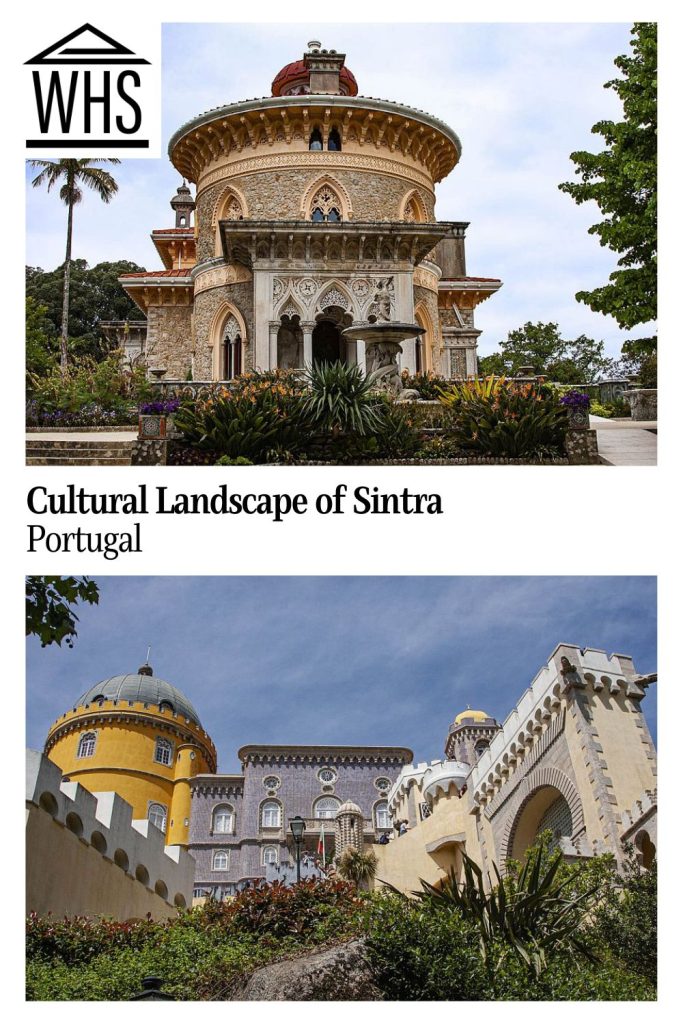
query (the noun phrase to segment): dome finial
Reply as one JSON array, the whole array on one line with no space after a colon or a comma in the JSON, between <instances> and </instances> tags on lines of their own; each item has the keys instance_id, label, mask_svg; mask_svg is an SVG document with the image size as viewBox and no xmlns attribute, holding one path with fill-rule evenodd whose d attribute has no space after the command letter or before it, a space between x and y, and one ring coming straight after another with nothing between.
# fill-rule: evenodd
<instances>
[{"instance_id":1,"label":"dome finial","mask_svg":"<svg viewBox=\"0 0 683 1024\"><path fill-rule=\"evenodd\" d=\"M149 663L150 656L151 650L151 645L148 645L146 659L145 663L138 670L138 674L143 675L150 676L154 676L153 669Z\"/></svg>"}]
</instances>

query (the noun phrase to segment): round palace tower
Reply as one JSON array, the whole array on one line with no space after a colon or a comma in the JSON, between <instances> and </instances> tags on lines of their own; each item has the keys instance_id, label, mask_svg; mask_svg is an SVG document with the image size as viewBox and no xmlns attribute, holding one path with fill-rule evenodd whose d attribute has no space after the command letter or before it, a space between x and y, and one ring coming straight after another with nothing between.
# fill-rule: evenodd
<instances>
[{"instance_id":1,"label":"round palace tower","mask_svg":"<svg viewBox=\"0 0 683 1024\"><path fill-rule=\"evenodd\" d=\"M51 727L45 745L45 753L71 782L78 782L91 792L114 791L133 806L133 818L147 818L165 834L168 845L187 845L189 840L191 781L196 775L216 771L216 753L213 743L202 727L196 710L184 694L169 683L155 676L151 667L146 663L136 673L111 677L93 685Z\"/></svg>"},{"instance_id":2,"label":"round palace tower","mask_svg":"<svg viewBox=\"0 0 683 1024\"><path fill-rule=\"evenodd\" d=\"M401 367L412 372L432 370L454 378L476 373L475 306L501 286L497 279L467 277L465 263L465 223L435 219L435 185L454 169L462 155L459 138L447 124L430 114L394 101L360 96L354 74L345 66L345 56L311 41L302 59L286 65L274 78L271 96L227 104L198 116L177 130L169 142L169 158L182 177L196 186L195 210L187 206L181 222L175 196L176 227L152 233L165 269L122 277L122 284L148 317L148 364L166 371L166 379L227 380L247 368L300 368L318 359L365 363L364 342L342 337L343 328L369 323L381 305L390 320L418 324L425 333L402 344Z\"/></svg>"}]
</instances>

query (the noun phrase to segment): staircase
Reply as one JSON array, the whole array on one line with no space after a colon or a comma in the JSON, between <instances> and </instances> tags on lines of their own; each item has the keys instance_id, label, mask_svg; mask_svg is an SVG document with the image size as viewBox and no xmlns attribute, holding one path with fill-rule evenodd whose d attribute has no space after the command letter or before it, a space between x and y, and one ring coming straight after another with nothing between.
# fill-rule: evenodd
<instances>
[{"instance_id":1,"label":"staircase","mask_svg":"<svg viewBox=\"0 0 683 1024\"><path fill-rule=\"evenodd\" d=\"M133 444L132 440L86 440L77 437L72 440L58 439L37 439L33 440L29 437L26 443L26 465L34 466L130 466Z\"/></svg>"}]
</instances>

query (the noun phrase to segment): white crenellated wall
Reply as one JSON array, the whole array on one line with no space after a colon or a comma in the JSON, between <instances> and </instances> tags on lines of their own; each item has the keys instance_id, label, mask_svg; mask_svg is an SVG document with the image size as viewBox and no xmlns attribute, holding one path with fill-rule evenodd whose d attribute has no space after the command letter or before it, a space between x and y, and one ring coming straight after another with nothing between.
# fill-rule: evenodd
<instances>
[{"instance_id":1,"label":"white crenellated wall","mask_svg":"<svg viewBox=\"0 0 683 1024\"><path fill-rule=\"evenodd\" d=\"M151 913L154 918L172 916L178 907L191 906L195 869L195 859L182 847L165 845L164 835L147 820L132 819L132 807L114 792L91 793L77 783L63 782L60 768L42 753L29 749L26 753L27 892L28 909L39 913L105 915L122 920Z\"/></svg>"}]
</instances>

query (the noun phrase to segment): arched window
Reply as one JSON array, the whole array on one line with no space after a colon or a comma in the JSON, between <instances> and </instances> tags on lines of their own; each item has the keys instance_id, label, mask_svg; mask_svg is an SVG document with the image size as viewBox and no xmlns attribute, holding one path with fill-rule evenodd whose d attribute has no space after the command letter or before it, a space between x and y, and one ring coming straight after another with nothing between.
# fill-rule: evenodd
<instances>
[{"instance_id":1,"label":"arched window","mask_svg":"<svg viewBox=\"0 0 683 1024\"><path fill-rule=\"evenodd\" d=\"M169 710L174 713L174 708L171 702L166 700L162 700L159 705L160 711Z\"/></svg>"},{"instance_id":2,"label":"arched window","mask_svg":"<svg viewBox=\"0 0 683 1024\"><path fill-rule=\"evenodd\" d=\"M325 819L327 820L334 819L341 805L339 800L333 797L323 797L316 802L314 812L315 819Z\"/></svg>"},{"instance_id":3,"label":"arched window","mask_svg":"<svg viewBox=\"0 0 683 1024\"><path fill-rule=\"evenodd\" d=\"M328 151L341 151L342 147L341 139L339 131L334 127L330 132L328 138Z\"/></svg>"},{"instance_id":4,"label":"arched window","mask_svg":"<svg viewBox=\"0 0 683 1024\"><path fill-rule=\"evenodd\" d=\"M416 373L419 374L423 373L424 360L423 357L423 346L422 337L418 336L415 340L415 359Z\"/></svg>"},{"instance_id":5,"label":"arched window","mask_svg":"<svg viewBox=\"0 0 683 1024\"><path fill-rule=\"evenodd\" d=\"M329 185L325 184L317 190L310 203L311 215L311 220L315 222L339 222L342 218L341 213L342 205L338 195Z\"/></svg>"},{"instance_id":6,"label":"arched window","mask_svg":"<svg viewBox=\"0 0 683 1024\"><path fill-rule=\"evenodd\" d=\"M222 805L214 809L213 814L213 833L229 834L234 832L235 817L233 809L230 805Z\"/></svg>"},{"instance_id":7,"label":"arched window","mask_svg":"<svg viewBox=\"0 0 683 1024\"><path fill-rule=\"evenodd\" d=\"M156 803L150 803L148 810L148 820L164 834L166 830L166 820L167 814L166 809L163 805Z\"/></svg>"},{"instance_id":8,"label":"arched window","mask_svg":"<svg viewBox=\"0 0 683 1024\"><path fill-rule=\"evenodd\" d=\"M489 745L488 740L479 740L475 745L475 753L478 759L485 751Z\"/></svg>"},{"instance_id":9,"label":"arched window","mask_svg":"<svg viewBox=\"0 0 683 1024\"><path fill-rule=\"evenodd\" d=\"M232 380L242 372L242 340L240 326L235 316L230 314L223 329L222 340L222 364L221 371L225 380Z\"/></svg>"},{"instance_id":10,"label":"arched window","mask_svg":"<svg viewBox=\"0 0 683 1024\"><path fill-rule=\"evenodd\" d=\"M375 824L377 829L389 829L391 826L391 820L387 801L380 801L375 806Z\"/></svg>"},{"instance_id":11,"label":"arched window","mask_svg":"<svg viewBox=\"0 0 683 1024\"><path fill-rule=\"evenodd\" d=\"M173 750L173 746L171 742L165 739L157 738L155 745L154 761L167 766L172 763Z\"/></svg>"},{"instance_id":12,"label":"arched window","mask_svg":"<svg viewBox=\"0 0 683 1024\"><path fill-rule=\"evenodd\" d=\"M309 140L309 150L314 151L323 151L323 146L322 135L320 129L316 127L312 131Z\"/></svg>"},{"instance_id":13,"label":"arched window","mask_svg":"<svg viewBox=\"0 0 683 1024\"><path fill-rule=\"evenodd\" d=\"M279 865L279 850L277 846L265 846L263 849L262 862L264 866L271 865Z\"/></svg>"},{"instance_id":14,"label":"arched window","mask_svg":"<svg viewBox=\"0 0 683 1024\"><path fill-rule=\"evenodd\" d=\"M277 801L271 800L263 803L261 810L261 826L264 828L279 828L281 825L281 806Z\"/></svg>"},{"instance_id":15,"label":"arched window","mask_svg":"<svg viewBox=\"0 0 683 1024\"><path fill-rule=\"evenodd\" d=\"M77 756L81 758L93 756L95 749L97 736L95 732L89 732L84 734L80 737Z\"/></svg>"},{"instance_id":16,"label":"arched window","mask_svg":"<svg viewBox=\"0 0 683 1024\"><path fill-rule=\"evenodd\" d=\"M224 871L229 869L229 851L225 850L226 851L214 851L212 861L212 870L217 871Z\"/></svg>"}]
</instances>

